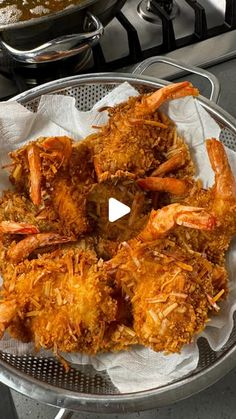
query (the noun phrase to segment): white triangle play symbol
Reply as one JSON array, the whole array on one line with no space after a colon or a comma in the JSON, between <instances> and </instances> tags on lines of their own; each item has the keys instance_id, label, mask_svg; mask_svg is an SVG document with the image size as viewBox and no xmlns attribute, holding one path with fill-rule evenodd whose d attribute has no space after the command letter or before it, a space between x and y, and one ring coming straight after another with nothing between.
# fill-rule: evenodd
<instances>
[{"instance_id":1,"label":"white triangle play symbol","mask_svg":"<svg viewBox=\"0 0 236 419\"><path fill-rule=\"evenodd\" d=\"M109 208L108 217L110 222L113 222L121 218L127 214L130 213L131 209L126 205L119 201L114 198L109 198Z\"/></svg>"}]
</instances>

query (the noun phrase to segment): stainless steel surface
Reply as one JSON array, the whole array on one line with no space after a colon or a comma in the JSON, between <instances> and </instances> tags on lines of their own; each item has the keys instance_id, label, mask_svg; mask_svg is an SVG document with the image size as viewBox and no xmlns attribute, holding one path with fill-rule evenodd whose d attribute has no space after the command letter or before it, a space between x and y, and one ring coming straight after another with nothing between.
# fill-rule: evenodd
<instances>
[{"instance_id":1,"label":"stainless steel surface","mask_svg":"<svg viewBox=\"0 0 236 419\"><path fill-rule=\"evenodd\" d=\"M172 58L178 61L184 61L185 65L198 66L202 68L207 68L234 59L236 56L236 30L202 41L198 43L181 48L163 55L168 58ZM154 64L148 68L145 74L154 77L157 73L160 78L176 77L177 73L176 70L168 66L160 64ZM133 66L124 69L128 72L132 71Z\"/></svg>"},{"instance_id":2,"label":"stainless steel surface","mask_svg":"<svg viewBox=\"0 0 236 419\"><path fill-rule=\"evenodd\" d=\"M65 58L78 54L88 49L96 44L100 39L104 31L103 25L98 18L91 13L87 11L87 17L89 20L88 25L91 25L96 28L90 32L67 35L50 40L47 43L43 44L36 48L29 50L20 50L12 47L2 40L0 40L1 45L16 61L27 63L36 63L56 61Z\"/></svg>"},{"instance_id":3,"label":"stainless steel surface","mask_svg":"<svg viewBox=\"0 0 236 419\"><path fill-rule=\"evenodd\" d=\"M167 64L173 67L192 73L199 75L207 79L211 85L210 100L217 103L219 98L220 92L220 85L218 79L212 74L205 70L200 69L200 68L187 65L185 63L176 61L176 60L160 56L156 56L143 61L135 67L132 73L135 74L142 75L151 65L161 63Z\"/></svg>"},{"instance_id":4,"label":"stainless steel surface","mask_svg":"<svg viewBox=\"0 0 236 419\"><path fill-rule=\"evenodd\" d=\"M71 418L73 414L74 413L65 409L60 409L58 413L56 415L54 419L71 419Z\"/></svg>"},{"instance_id":5,"label":"stainless steel surface","mask_svg":"<svg viewBox=\"0 0 236 419\"><path fill-rule=\"evenodd\" d=\"M236 30L223 34L168 53L166 56L184 62L188 65L196 65L202 67L206 67L222 61L230 59L236 56L236 49L235 44L236 34ZM161 42L162 38L162 30L160 26L146 22L138 16L136 9L140 0L108 0L107 4L109 15L109 10L114 7L113 12L119 10L122 6L122 11L137 31L142 48L149 48ZM128 54L128 41L126 32L121 26L117 19L113 19L105 28L105 32L100 41L106 60L110 61ZM174 28L177 39L193 32L194 22L194 17L193 10L188 6L186 2L181 0L176 0L176 4L179 6L180 12L174 21ZM201 0L201 4L206 8L207 19L209 27L223 23L223 12L225 5L225 0ZM28 36L22 40L19 32L13 34L14 41L11 44L11 37L2 40L17 50L31 49L31 43L33 42L33 48L41 43L32 40L32 34L28 32ZM163 64L154 64L146 71L146 75L154 76L158 74L159 78L167 79L176 75L176 70ZM102 12L103 0L100 1L91 6L92 10L100 19L104 24L104 13ZM133 66L118 70L123 71L131 72ZM74 34L78 29L78 24L76 16L75 23ZM43 28L42 32L44 37L48 29ZM69 21L72 26L71 17L67 19L67 25ZM0 55L0 64L5 59ZM57 29L61 25L56 25L55 32ZM90 61L88 67L92 65L92 61ZM0 90L0 97L4 97ZM115 43L110 41L115 39Z\"/></svg>"},{"instance_id":6,"label":"stainless steel surface","mask_svg":"<svg viewBox=\"0 0 236 419\"><path fill-rule=\"evenodd\" d=\"M236 377L236 368L221 380L209 388L191 397L168 406L142 412L127 414L122 413L118 414L96 414L82 413L77 412L73 414L72 419L235 419L235 413L236 387L235 385ZM12 392L19 419L54 419L57 409L51 406L39 404L38 402L29 399L15 392ZM10 419L4 417L0 419Z\"/></svg>"},{"instance_id":7,"label":"stainless steel surface","mask_svg":"<svg viewBox=\"0 0 236 419\"><path fill-rule=\"evenodd\" d=\"M212 351L205 340L199 340L200 359L198 367L192 374L168 385L146 391L129 394L119 394L110 381L106 373L97 373L90 367L74 366L67 375L54 358L39 358L31 356L18 357L0 353L0 363L1 367L0 378L4 383L28 396L62 408L84 411L97 412L124 412L148 409L158 406L166 405L191 395L207 387L224 375L236 365L236 330L235 328L229 340L221 351L217 352ZM138 89L149 91L160 87L168 83L161 80L124 74L95 74L83 76L77 76L56 81L33 89L20 95L15 98L30 109L36 109L41 94L50 93L61 93L74 96L78 105L84 110L88 109L99 99L118 84L127 80ZM215 104L201 96L198 100L202 105L225 129L223 139L228 146L235 149L236 124L235 119L228 114Z\"/></svg>"},{"instance_id":8,"label":"stainless steel surface","mask_svg":"<svg viewBox=\"0 0 236 419\"><path fill-rule=\"evenodd\" d=\"M1 419L18 419L18 417L11 393L9 388L1 384L0 385L0 413Z\"/></svg>"},{"instance_id":9,"label":"stainless steel surface","mask_svg":"<svg viewBox=\"0 0 236 419\"><path fill-rule=\"evenodd\" d=\"M0 98L8 98L18 93L18 91L17 87L10 78L3 76L5 75L0 74Z\"/></svg>"},{"instance_id":10,"label":"stainless steel surface","mask_svg":"<svg viewBox=\"0 0 236 419\"><path fill-rule=\"evenodd\" d=\"M75 6L69 7L60 12L50 14L42 17L0 26L0 38L3 43L2 47L6 49L15 59L26 63L45 62L58 60L79 53L83 50L81 42L86 43L87 38L86 34L82 34L88 28L84 28L84 23L86 19L86 12L92 13L94 17L92 19L96 26L97 33L91 34L92 39L89 41L93 43L101 37L102 29L98 19L105 27L122 7L126 0L106 0L106 3L102 0L84 0ZM91 28L86 31L91 33Z\"/></svg>"},{"instance_id":11,"label":"stainless steel surface","mask_svg":"<svg viewBox=\"0 0 236 419\"><path fill-rule=\"evenodd\" d=\"M229 41L228 33L210 40L211 49L206 50L205 41L197 43L191 46L188 51L181 54L182 49L177 50L178 56L178 60L185 61L190 64L194 65L202 63L201 56L206 60L218 57L227 51L235 51L235 34L233 39ZM128 0L121 10L137 31L142 48L151 48L162 42L162 27L144 20L140 17L136 11L141 0ZM125 31L122 31L118 22L115 18L108 25L101 41L101 44L104 50L105 56L108 61L128 55L128 41ZM179 13L173 22L176 39L192 34L194 29L194 13L192 8L183 0L176 0L176 3L179 7ZM206 12L208 27L210 28L223 23L223 13L225 5L225 0L200 0L200 4L205 8ZM199 48L198 61L190 62L196 58L190 49L198 45L203 45ZM116 39L115 49L111 39ZM189 53L192 59L189 62ZM224 48L221 47L223 42ZM225 42L221 40L225 38ZM163 74L161 77L165 78Z\"/></svg>"}]
</instances>

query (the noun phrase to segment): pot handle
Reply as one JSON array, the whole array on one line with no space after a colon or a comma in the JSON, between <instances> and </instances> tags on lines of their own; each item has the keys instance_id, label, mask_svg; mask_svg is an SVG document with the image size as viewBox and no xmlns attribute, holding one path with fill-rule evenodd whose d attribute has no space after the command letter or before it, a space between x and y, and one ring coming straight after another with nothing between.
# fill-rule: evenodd
<instances>
[{"instance_id":1,"label":"pot handle","mask_svg":"<svg viewBox=\"0 0 236 419\"><path fill-rule=\"evenodd\" d=\"M133 74L141 75L148 68L153 64L160 63L164 63L169 65L186 71L192 73L199 75L205 78L210 82L211 86L210 100L217 103L220 93L220 85L218 80L214 75L207 71L197 67L193 66L189 66L184 63L177 61L173 59L160 56L154 56L143 61L134 69Z\"/></svg>"},{"instance_id":2,"label":"pot handle","mask_svg":"<svg viewBox=\"0 0 236 419\"><path fill-rule=\"evenodd\" d=\"M66 35L56 38L31 50L19 50L12 47L1 39L0 40L0 44L16 61L27 63L42 63L59 60L63 58L69 57L82 52L93 46L98 42L104 31L103 25L98 18L91 13L87 11L88 27L91 25L95 27L95 31L76 34Z\"/></svg>"}]
</instances>

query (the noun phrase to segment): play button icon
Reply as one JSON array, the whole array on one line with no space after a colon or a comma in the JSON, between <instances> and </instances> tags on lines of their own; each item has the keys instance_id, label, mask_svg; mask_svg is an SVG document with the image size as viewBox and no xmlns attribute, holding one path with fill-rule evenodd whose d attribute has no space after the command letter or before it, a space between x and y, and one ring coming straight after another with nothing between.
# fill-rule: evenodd
<instances>
[{"instance_id":1,"label":"play button icon","mask_svg":"<svg viewBox=\"0 0 236 419\"><path fill-rule=\"evenodd\" d=\"M130 207L117 200L114 198L109 198L108 215L109 221L112 222L113 222L121 218L126 215L131 211Z\"/></svg>"}]
</instances>

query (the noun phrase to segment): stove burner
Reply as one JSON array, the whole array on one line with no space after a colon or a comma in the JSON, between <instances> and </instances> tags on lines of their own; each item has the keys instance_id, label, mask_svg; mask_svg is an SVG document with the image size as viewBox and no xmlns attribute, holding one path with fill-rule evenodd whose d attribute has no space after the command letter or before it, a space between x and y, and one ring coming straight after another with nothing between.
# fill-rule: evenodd
<instances>
[{"instance_id":1,"label":"stove burner","mask_svg":"<svg viewBox=\"0 0 236 419\"><path fill-rule=\"evenodd\" d=\"M141 18L149 22L156 24L160 26L162 25L162 21L160 18L153 9L152 6L152 0L142 0L139 4L137 8L138 13ZM167 13L170 19L172 20L178 15L179 11L179 7L176 3L175 1L171 0L155 0L155 3L159 5L163 10L163 11Z\"/></svg>"},{"instance_id":2,"label":"stove burner","mask_svg":"<svg viewBox=\"0 0 236 419\"><path fill-rule=\"evenodd\" d=\"M173 4L173 0L156 0L156 4L157 2L160 6L161 7L169 14L172 12Z\"/></svg>"},{"instance_id":3,"label":"stove burner","mask_svg":"<svg viewBox=\"0 0 236 419\"><path fill-rule=\"evenodd\" d=\"M32 87L52 80L80 73L88 73L109 72L127 68L147 58L157 55L164 55L171 51L177 50L231 31L236 30L236 0L226 0L223 19L219 20L212 26L208 27L208 9L202 5L203 1L191 0L129 0L130 6L124 7L125 10L116 12L114 27L110 28L111 33L120 35L120 31L126 38L126 52L118 50L119 55L113 55L111 61L107 53L107 44L102 42L92 47L92 51L62 60L40 65L30 64L24 65L15 61L7 54L0 50L0 100L5 99ZM179 35L179 30L189 18L183 6L187 6L187 9L192 9L191 28ZM144 18L140 19L134 11L140 1L138 9L140 17ZM148 27L150 26L151 39L149 38ZM109 40L108 50L113 47ZM180 14L174 22L173 20L176 14ZM145 23L145 19L156 24ZM144 34L137 30L144 28ZM233 43L230 51L233 53ZM122 46L122 42L118 44Z\"/></svg>"}]
</instances>

